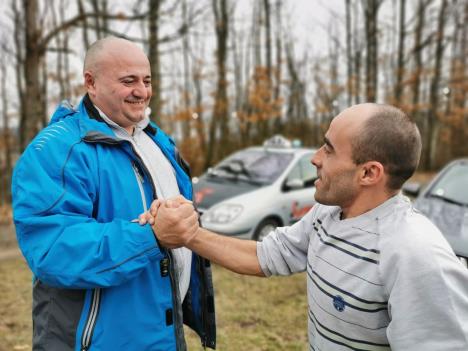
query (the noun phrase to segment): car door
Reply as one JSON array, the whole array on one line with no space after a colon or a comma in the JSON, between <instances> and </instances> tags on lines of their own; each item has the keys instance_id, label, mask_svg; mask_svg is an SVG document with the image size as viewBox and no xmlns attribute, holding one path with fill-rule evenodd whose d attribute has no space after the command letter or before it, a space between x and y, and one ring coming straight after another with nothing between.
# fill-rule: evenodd
<instances>
[{"instance_id":1,"label":"car door","mask_svg":"<svg viewBox=\"0 0 468 351\"><path fill-rule=\"evenodd\" d=\"M316 180L317 174L316 168L310 162L312 154L306 154L299 159L290 171L282 185L282 190L284 201L283 207L289 212L290 223L294 223L303 217L312 207L315 203L314 195L315 191L314 182Z\"/></svg>"}]
</instances>

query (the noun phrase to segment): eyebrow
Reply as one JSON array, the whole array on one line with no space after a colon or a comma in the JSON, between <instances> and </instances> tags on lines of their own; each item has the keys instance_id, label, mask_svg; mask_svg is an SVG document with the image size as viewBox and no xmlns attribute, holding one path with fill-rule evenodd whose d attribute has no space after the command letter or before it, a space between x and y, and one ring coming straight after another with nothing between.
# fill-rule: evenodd
<instances>
[{"instance_id":1,"label":"eyebrow","mask_svg":"<svg viewBox=\"0 0 468 351\"><path fill-rule=\"evenodd\" d=\"M129 75L123 76L119 78L119 80L130 79L128 78L133 79L138 79L138 76L136 75L131 74ZM144 79L151 79L151 75L148 75L143 78Z\"/></svg>"},{"instance_id":2,"label":"eyebrow","mask_svg":"<svg viewBox=\"0 0 468 351\"><path fill-rule=\"evenodd\" d=\"M327 137L325 135L324 140L324 144L325 144L330 148L333 150L334 150L334 146L333 145Z\"/></svg>"}]
</instances>

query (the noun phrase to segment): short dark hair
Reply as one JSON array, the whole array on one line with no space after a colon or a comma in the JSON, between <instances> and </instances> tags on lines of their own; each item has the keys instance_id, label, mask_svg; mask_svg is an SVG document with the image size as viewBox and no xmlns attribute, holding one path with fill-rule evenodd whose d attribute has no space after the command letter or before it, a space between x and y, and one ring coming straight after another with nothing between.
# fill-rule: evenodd
<instances>
[{"instance_id":1,"label":"short dark hair","mask_svg":"<svg viewBox=\"0 0 468 351\"><path fill-rule=\"evenodd\" d=\"M364 124L362 128L352 141L352 155L353 161L357 164L362 164L369 161L379 161L384 167L385 171L389 176L387 187L392 190L397 190L401 188L404 182L412 176L418 165L421 152L421 137L416 124L410 119L408 115L399 109L393 106L381 104L373 104L376 108L374 113Z\"/></svg>"}]
</instances>

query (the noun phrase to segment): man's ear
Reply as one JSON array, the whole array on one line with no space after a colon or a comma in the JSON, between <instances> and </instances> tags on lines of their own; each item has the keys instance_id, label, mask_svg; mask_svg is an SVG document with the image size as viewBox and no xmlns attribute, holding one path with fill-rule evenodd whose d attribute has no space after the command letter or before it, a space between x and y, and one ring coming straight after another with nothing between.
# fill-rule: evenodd
<instances>
[{"instance_id":1,"label":"man's ear","mask_svg":"<svg viewBox=\"0 0 468 351\"><path fill-rule=\"evenodd\" d=\"M375 161L370 161L361 165L360 181L361 185L366 186L370 186L378 183L382 181L385 177L385 173L383 165L379 162Z\"/></svg>"},{"instance_id":2,"label":"man's ear","mask_svg":"<svg viewBox=\"0 0 468 351\"><path fill-rule=\"evenodd\" d=\"M85 71L84 74L84 84L87 91L89 95L94 97L96 88L95 87L95 78L92 72L90 71Z\"/></svg>"}]
</instances>

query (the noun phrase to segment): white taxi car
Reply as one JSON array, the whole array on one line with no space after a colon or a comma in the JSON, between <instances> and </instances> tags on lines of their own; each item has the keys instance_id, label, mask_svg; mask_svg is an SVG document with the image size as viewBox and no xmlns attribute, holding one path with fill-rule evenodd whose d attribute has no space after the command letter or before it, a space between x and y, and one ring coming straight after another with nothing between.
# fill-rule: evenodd
<instances>
[{"instance_id":1,"label":"white taxi car","mask_svg":"<svg viewBox=\"0 0 468 351\"><path fill-rule=\"evenodd\" d=\"M316 150L308 148L296 147L289 140L277 135L265 142L263 146L246 148L231 155L199 178L194 178L194 201L201 215L202 226L212 231L226 235L260 240L276 227L292 224L298 220L311 209L315 202L314 197L315 190L314 183L317 177L316 169L311 163L311 159Z\"/></svg>"}]
</instances>

